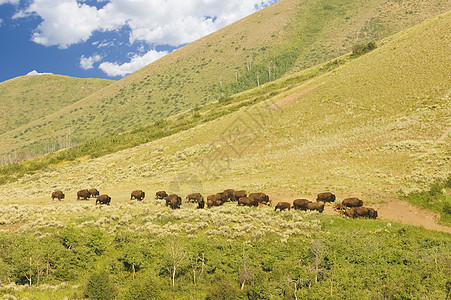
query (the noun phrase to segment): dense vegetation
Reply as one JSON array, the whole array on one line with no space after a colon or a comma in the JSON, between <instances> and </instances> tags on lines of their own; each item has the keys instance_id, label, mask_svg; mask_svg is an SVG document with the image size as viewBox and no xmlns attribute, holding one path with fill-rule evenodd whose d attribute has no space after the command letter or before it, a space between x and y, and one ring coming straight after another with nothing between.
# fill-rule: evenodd
<instances>
[{"instance_id":1,"label":"dense vegetation","mask_svg":"<svg viewBox=\"0 0 451 300\"><path fill-rule=\"evenodd\" d=\"M435 211L440 213L441 217L440 221L445 224L451 225L451 173L447 179L442 181L438 181L432 185L429 189L424 191L417 191L411 192L407 195L400 194L401 198L421 207Z\"/></svg>"},{"instance_id":2,"label":"dense vegetation","mask_svg":"<svg viewBox=\"0 0 451 300\"><path fill-rule=\"evenodd\" d=\"M142 207L127 205L117 208L96 209L92 206L78 209L87 213L74 213L77 209L69 206L70 223L55 220L55 215L66 208L55 208L46 219L22 220L15 211L24 211L25 207L3 207L3 223L20 227L17 233L3 232L0 237L0 282L7 284L0 289L0 293L33 299L49 299L57 297L100 299L170 299L174 298L193 299L317 299L331 298L342 299L412 299L426 297L443 299L450 295L451 239L449 235L413 227L372 220L352 220L299 211L276 213L270 208L241 208L233 204L209 210L184 209L177 211L156 211L147 204L141 203Z\"/></svg>"}]
</instances>

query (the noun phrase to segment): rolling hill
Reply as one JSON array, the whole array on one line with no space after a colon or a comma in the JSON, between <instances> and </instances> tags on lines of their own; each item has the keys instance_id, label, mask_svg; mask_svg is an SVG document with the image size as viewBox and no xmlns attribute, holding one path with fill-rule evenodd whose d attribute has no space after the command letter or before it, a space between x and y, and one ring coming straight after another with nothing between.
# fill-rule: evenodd
<instances>
[{"instance_id":1,"label":"rolling hill","mask_svg":"<svg viewBox=\"0 0 451 300\"><path fill-rule=\"evenodd\" d=\"M11 153L21 153L26 157L40 152L48 146L49 135L64 136L70 129L72 145L109 134L122 132L148 125L154 122L206 104L281 77L285 74L292 73L328 60L350 51L353 45L372 40L378 40L426 19L449 10L451 6L447 1L415 1L369 0L365 1L283 0L269 7L174 52L131 75L81 100L33 121L29 118L30 122L0 135L0 154Z\"/></svg>"}]
</instances>

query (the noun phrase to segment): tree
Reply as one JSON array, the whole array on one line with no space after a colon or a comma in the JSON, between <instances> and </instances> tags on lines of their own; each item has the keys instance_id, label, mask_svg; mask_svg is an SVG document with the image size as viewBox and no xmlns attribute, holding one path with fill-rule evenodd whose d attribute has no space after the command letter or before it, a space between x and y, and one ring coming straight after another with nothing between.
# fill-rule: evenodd
<instances>
[{"instance_id":1,"label":"tree","mask_svg":"<svg viewBox=\"0 0 451 300\"><path fill-rule=\"evenodd\" d=\"M314 276L314 283L316 284L318 281L318 275L324 272L325 269L321 267L321 265L324 259L325 255L325 248L323 242L320 240L313 240L311 244L310 251L312 258L313 262L311 266L310 267L311 272L313 272Z\"/></svg>"}]
</instances>

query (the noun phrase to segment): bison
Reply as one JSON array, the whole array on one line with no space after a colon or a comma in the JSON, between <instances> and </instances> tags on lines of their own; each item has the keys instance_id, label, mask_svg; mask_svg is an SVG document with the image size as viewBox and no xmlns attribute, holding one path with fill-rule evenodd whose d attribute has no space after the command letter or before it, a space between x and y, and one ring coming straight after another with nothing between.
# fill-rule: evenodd
<instances>
[{"instance_id":1,"label":"bison","mask_svg":"<svg viewBox=\"0 0 451 300\"><path fill-rule=\"evenodd\" d=\"M334 210L340 213L341 212L343 212L345 210L346 206L341 203L335 203L333 207Z\"/></svg>"},{"instance_id":2,"label":"bison","mask_svg":"<svg viewBox=\"0 0 451 300\"><path fill-rule=\"evenodd\" d=\"M247 197L247 192L244 190L237 190L239 191L234 191L232 197L233 201L237 201L241 198L243 197Z\"/></svg>"},{"instance_id":3,"label":"bison","mask_svg":"<svg viewBox=\"0 0 451 300\"><path fill-rule=\"evenodd\" d=\"M90 197L89 195L90 199L92 197L96 197L100 195L99 191L97 189L93 188L94 189L90 189L88 190Z\"/></svg>"},{"instance_id":4,"label":"bison","mask_svg":"<svg viewBox=\"0 0 451 300\"><path fill-rule=\"evenodd\" d=\"M369 218L374 219L376 219L378 215L377 211L372 208L368 208L369 212Z\"/></svg>"},{"instance_id":5,"label":"bison","mask_svg":"<svg viewBox=\"0 0 451 300\"><path fill-rule=\"evenodd\" d=\"M171 209L179 209L182 202L181 197L180 197L176 194L171 194L166 197L166 204L168 207L169 205Z\"/></svg>"},{"instance_id":6,"label":"bison","mask_svg":"<svg viewBox=\"0 0 451 300\"><path fill-rule=\"evenodd\" d=\"M88 190L86 189L82 190L81 190L77 192L77 200L80 200L80 198L83 198L83 200L87 200L90 196L90 194Z\"/></svg>"},{"instance_id":7,"label":"bison","mask_svg":"<svg viewBox=\"0 0 451 300\"><path fill-rule=\"evenodd\" d=\"M199 201L204 199L202 195L199 193L194 193L190 194L186 196L186 200L189 202L199 203Z\"/></svg>"},{"instance_id":8,"label":"bison","mask_svg":"<svg viewBox=\"0 0 451 300\"><path fill-rule=\"evenodd\" d=\"M296 199L293 201L293 205L292 208L294 208L296 210L300 209L306 211L308 206L308 203L310 203L310 201L306 199Z\"/></svg>"},{"instance_id":9,"label":"bison","mask_svg":"<svg viewBox=\"0 0 451 300\"><path fill-rule=\"evenodd\" d=\"M203 197L197 201L198 205L197 208L199 209L203 209L205 206L205 202Z\"/></svg>"},{"instance_id":10,"label":"bison","mask_svg":"<svg viewBox=\"0 0 451 300\"><path fill-rule=\"evenodd\" d=\"M143 200L145 196L145 192L141 190L136 190L131 193L131 197L130 200L134 199L133 198L139 201L142 201Z\"/></svg>"},{"instance_id":11,"label":"bison","mask_svg":"<svg viewBox=\"0 0 451 300\"><path fill-rule=\"evenodd\" d=\"M346 207L344 210L343 215L351 218L356 218L358 216L354 208L352 208Z\"/></svg>"},{"instance_id":12,"label":"bison","mask_svg":"<svg viewBox=\"0 0 451 300\"><path fill-rule=\"evenodd\" d=\"M318 202L309 202L307 205L307 209L310 210L315 210L321 213L324 211L324 203Z\"/></svg>"},{"instance_id":13,"label":"bison","mask_svg":"<svg viewBox=\"0 0 451 300\"><path fill-rule=\"evenodd\" d=\"M291 208L291 204L287 202L279 202L275 207L274 211L276 211L278 208L281 212L282 211L286 209L290 210Z\"/></svg>"},{"instance_id":14,"label":"bison","mask_svg":"<svg viewBox=\"0 0 451 300\"><path fill-rule=\"evenodd\" d=\"M164 199L169 196L168 195L165 191L158 191L157 193L156 191L156 195L155 199Z\"/></svg>"},{"instance_id":15,"label":"bison","mask_svg":"<svg viewBox=\"0 0 451 300\"><path fill-rule=\"evenodd\" d=\"M218 194L210 195L207 198L207 205L208 207L215 206L221 206L224 202L223 195L220 194L222 193L216 193Z\"/></svg>"},{"instance_id":16,"label":"bison","mask_svg":"<svg viewBox=\"0 0 451 300\"><path fill-rule=\"evenodd\" d=\"M351 198L347 198L342 201L342 204L347 207L359 207L363 206L363 201L355 197Z\"/></svg>"},{"instance_id":17,"label":"bison","mask_svg":"<svg viewBox=\"0 0 451 300\"><path fill-rule=\"evenodd\" d=\"M59 201L62 201L60 200L65 198L65 197L64 193L62 191L58 190L59 191L52 192L52 199L53 201L56 197Z\"/></svg>"},{"instance_id":18,"label":"bison","mask_svg":"<svg viewBox=\"0 0 451 300\"><path fill-rule=\"evenodd\" d=\"M104 194L99 196L96 199L96 205L99 204L105 204L109 205L111 200L111 197L107 196L109 195Z\"/></svg>"},{"instance_id":19,"label":"bison","mask_svg":"<svg viewBox=\"0 0 451 300\"><path fill-rule=\"evenodd\" d=\"M232 189L227 189L222 192L226 195L226 201L233 201L233 196L234 190Z\"/></svg>"},{"instance_id":20,"label":"bison","mask_svg":"<svg viewBox=\"0 0 451 300\"><path fill-rule=\"evenodd\" d=\"M238 206L258 206L258 202L253 198L249 197L242 197L238 199Z\"/></svg>"},{"instance_id":21,"label":"bison","mask_svg":"<svg viewBox=\"0 0 451 300\"><path fill-rule=\"evenodd\" d=\"M252 193L247 197L254 198L258 203L267 204L271 205L271 199L270 201L269 196L264 193L260 193L262 192L258 193Z\"/></svg>"},{"instance_id":22,"label":"bison","mask_svg":"<svg viewBox=\"0 0 451 300\"><path fill-rule=\"evenodd\" d=\"M329 192L318 193L316 201L319 202L321 202L320 201L325 203L326 202L335 202L336 197L335 196L335 195Z\"/></svg>"}]
</instances>

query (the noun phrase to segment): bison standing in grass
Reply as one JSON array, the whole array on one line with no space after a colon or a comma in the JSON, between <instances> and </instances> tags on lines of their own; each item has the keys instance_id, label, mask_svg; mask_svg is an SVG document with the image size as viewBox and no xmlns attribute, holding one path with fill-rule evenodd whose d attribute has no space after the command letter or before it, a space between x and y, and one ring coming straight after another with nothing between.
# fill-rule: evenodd
<instances>
[{"instance_id":1,"label":"bison standing in grass","mask_svg":"<svg viewBox=\"0 0 451 300\"><path fill-rule=\"evenodd\" d=\"M376 219L377 217L377 211L372 208L362 207L347 207L344 212L344 216L346 216L352 218L362 217Z\"/></svg>"},{"instance_id":2,"label":"bison standing in grass","mask_svg":"<svg viewBox=\"0 0 451 300\"><path fill-rule=\"evenodd\" d=\"M216 193L218 194L210 195L207 198L207 207L210 208L213 206L219 206L223 205L224 201L224 199L222 193Z\"/></svg>"},{"instance_id":3,"label":"bison standing in grass","mask_svg":"<svg viewBox=\"0 0 451 300\"><path fill-rule=\"evenodd\" d=\"M243 197L247 197L247 192L244 190L233 191L233 195L232 197L233 201L237 201L241 198Z\"/></svg>"},{"instance_id":4,"label":"bison standing in grass","mask_svg":"<svg viewBox=\"0 0 451 300\"><path fill-rule=\"evenodd\" d=\"M336 197L335 196L335 195L329 192L318 193L316 201L319 202L325 202L323 203L330 202L335 202Z\"/></svg>"},{"instance_id":5,"label":"bison standing in grass","mask_svg":"<svg viewBox=\"0 0 451 300\"><path fill-rule=\"evenodd\" d=\"M63 192L59 190L60 191L56 191L52 193L52 200L54 200L56 198L60 201L65 198L65 196Z\"/></svg>"},{"instance_id":6,"label":"bison standing in grass","mask_svg":"<svg viewBox=\"0 0 451 300\"><path fill-rule=\"evenodd\" d=\"M186 198L187 202L200 203L198 202L204 199L202 195L199 193L192 193L186 196Z\"/></svg>"},{"instance_id":7,"label":"bison standing in grass","mask_svg":"<svg viewBox=\"0 0 451 300\"><path fill-rule=\"evenodd\" d=\"M351 198L347 198L342 201L342 204L347 207L359 207L363 206L363 201L355 197Z\"/></svg>"},{"instance_id":8,"label":"bison standing in grass","mask_svg":"<svg viewBox=\"0 0 451 300\"><path fill-rule=\"evenodd\" d=\"M180 207L182 203L182 199L176 194L171 194L166 197L166 206L168 206L172 209L180 209Z\"/></svg>"},{"instance_id":9,"label":"bison standing in grass","mask_svg":"<svg viewBox=\"0 0 451 300\"><path fill-rule=\"evenodd\" d=\"M325 204L322 202L309 202L307 206L307 209L310 210L315 210L321 213L325 210L324 209Z\"/></svg>"},{"instance_id":10,"label":"bison standing in grass","mask_svg":"<svg viewBox=\"0 0 451 300\"><path fill-rule=\"evenodd\" d=\"M293 201L293 205L292 208L296 210L298 210L298 209L306 211L308 207L308 203L310 203L310 201L306 199L296 199Z\"/></svg>"},{"instance_id":11,"label":"bison standing in grass","mask_svg":"<svg viewBox=\"0 0 451 300\"><path fill-rule=\"evenodd\" d=\"M90 194L88 190L86 189L82 190L81 190L77 192L77 200L80 200L81 197L83 200L88 200L88 199L90 196Z\"/></svg>"},{"instance_id":12,"label":"bison standing in grass","mask_svg":"<svg viewBox=\"0 0 451 300\"><path fill-rule=\"evenodd\" d=\"M258 202L253 198L249 197L240 197L238 201L238 206L258 206Z\"/></svg>"},{"instance_id":13,"label":"bison standing in grass","mask_svg":"<svg viewBox=\"0 0 451 300\"><path fill-rule=\"evenodd\" d=\"M97 197L101 194L100 193L97 189L93 188L94 189L89 189L88 192L89 192L89 196L90 198Z\"/></svg>"},{"instance_id":14,"label":"bison standing in grass","mask_svg":"<svg viewBox=\"0 0 451 300\"><path fill-rule=\"evenodd\" d=\"M271 205L271 200L270 200L268 195L264 193L258 192L260 193L252 193L247 197L253 198L259 203Z\"/></svg>"},{"instance_id":15,"label":"bison standing in grass","mask_svg":"<svg viewBox=\"0 0 451 300\"><path fill-rule=\"evenodd\" d=\"M103 194L105 195L101 195L96 198L96 205L99 204L104 204L109 205L111 201L111 197L107 196L109 195Z\"/></svg>"},{"instance_id":16,"label":"bison standing in grass","mask_svg":"<svg viewBox=\"0 0 451 300\"><path fill-rule=\"evenodd\" d=\"M158 200L164 199L169 196L168 195L165 191L158 191L157 193L156 191L156 195L155 199L160 199Z\"/></svg>"},{"instance_id":17,"label":"bison standing in grass","mask_svg":"<svg viewBox=\"0 0 451 300\"><path fill-rule=\"evenodd\" d=\"M143 200L145 196L145 192L141 190L136 190L131 193L131 197L130 200L134 199L133 198L139 201L142 201Z\"/></svg>"},{"instance_id":18,"label":"bison standing in grass","mask_svg":"<svg viewBox=\"0 0 451 300\"><path fill-rule=\"evenodd\" d=\"M226 201L233 201L233 196L234 190L232 189L227 189L222 192L226 195Z\"/></svg>"},{"instance_id":19,"label":"bison standing in grass","mask_svg":"<svg viewBox=\"0 0 451 300\"><path fill-rule=\"evenodd\" d=\"M281 212L282 211L286 209L290 210L291 208L291 204L287 202L279 202L275 207L274 211L277 211L278 208Z\"/></svg>"}]
</instances>

